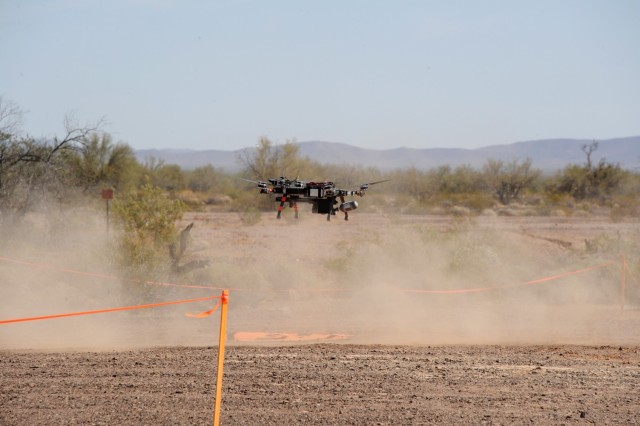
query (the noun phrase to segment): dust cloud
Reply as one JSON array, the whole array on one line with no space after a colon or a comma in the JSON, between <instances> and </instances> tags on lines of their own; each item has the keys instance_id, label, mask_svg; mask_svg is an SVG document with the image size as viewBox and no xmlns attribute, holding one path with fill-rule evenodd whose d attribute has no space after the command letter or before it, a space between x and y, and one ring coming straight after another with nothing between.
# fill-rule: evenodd
<instances>
[{"instance_id":1,"label":"dust cloud","mask_svg":"<svg viewBox=\"0 0 640 426\"><path fill-rule=\"evenodd\" d=\"M87 211L70 225L54 227L41 217L33 218L25 229L14 229L0 244L0 320L84 311L218 295L223 287L230 290L228 333L230 345L236 331L304 334L319 333L349 335L348 343L377 344L640 344L638 294L629 284L624 312L621 307L619 252L610 251L586 252L583 241L605 235L622 235L637 231L632 224L541 218L479 218L467 219L421 216L389 216L353 213L347 223L338 216L328 223L325 217L301 210L298 221L285 211L282 221L265 212L259 224L245 225L236 213L188 213L180 225L194 223L185 260L208 260L210 265L180 276L165 275L161 280L178 286L162 286L125 280L113 261L114 241L107 241L102 215ZM210 310L216 300L165 307L0 325L0 349L103 349L185 345L217 345L219 313L200 319L187 318L184 313ZM542 282L533 281L595 266L599 268ZM110 240L118 239L117 230L112 230ZM214 287L203 289L179 285Z\"/></svg>"}]
</instances>

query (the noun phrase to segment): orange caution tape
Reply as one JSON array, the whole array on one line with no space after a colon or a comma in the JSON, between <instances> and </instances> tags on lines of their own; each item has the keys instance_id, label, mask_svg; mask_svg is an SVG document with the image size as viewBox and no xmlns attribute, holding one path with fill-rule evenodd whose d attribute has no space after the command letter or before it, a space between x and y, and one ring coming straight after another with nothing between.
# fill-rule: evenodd
<instances>
[{"instance_id":1,"label":"orange caution tape","mask_svg":"<svg viewBox=\"0 0 640 426\"><path fill-rule=\"evenodd\" d=\"M210 300L220 298L220 296L209 296L200 298L154 303L150 304L112 308L88 311L76 312L51 315L4 320L0 320L0 325L12 323L61 318L67 317L87 315L114 312L149 308L188 303Z\"/></svg>"},{"instance_id":2,"label":"orange caution tape","mask_svg":"<svg viewBox=\"0 0 640 426\"><path fill-rule=\"evenodd\" d=\"M625 259L625 268L626 278L635 285L640 285L637 279L633 274L629 273L629 266L627 261Z\"/></svg>"},{"instance_id":3,"label":"orange caution tape","mask_svg":"<svg viewBox=\"0 0 640 426\"><path fill-rule=\"evenodd\" d=\"M0 256L0 261L3 261L28 266L33 268L55 270L62 272L78 275L81 275L90 277L114 280L120 280L121 278L111 275L81 271L68 268L61 268L50 265L26 261ZM124 281L135 283L143 283L147 285L167 286L187 288L191 288L213 290L222 290L223 288L199 285L189 285L164 282L149 281L131 280L132 279Z\"/></svg>"},{"instance_id":4,"label":"orange caution tape","mask_svg":"<svg viewBox=\"0 0 640 426\"><path fill-rule=\"evenodd\" d=\"M186 313L185 316L192 318L204 318L211 315L212 314L221 306L221 301L219 301L212 309L198 313L199 314Z\"/></svg>"},{"instance_id":5,"label":"orange caution tape","mask_svg":"<svg viewBox=\"0 0 640 426\"><path fill-rule=\"evenodd\" d=\"M606 263L574 271L559 274L552 276L516 284L497 287L468 288L466 289L442 290L431 290L409 289L400 290L405 292L420 293L443 294L449 294L466 293L490 291L500 290L524 286L538 284L559 279L565 277L603 268L614 264L617 262L612 261Z\"/></svg>"},{"instance_id":6,"label":"orange caution tape","mask_svg":"<svg viewBox=\"0 0 640 426\"><path fill-rule=\"evenodd\" d=\"M34 268L43 269L58 270L64 272L71 273L79 275L83 275L100 278L111 279L118 279L114 276L96 273L85 272L71 269L54 267L55 266L50 265L32 262L9 258L8 257L0 256L0 261L3 261L28 266Z\"/></svg>"},{"instance_id":7,"label":"orange caution tape","mask_svg":"<svg viewBox=\"0 0 640 426\"><path fill-rule=\"evenodd\" d=\"M543 283L578 274L606 267L616 263L614 260L606 263L578 270L516 284L497 287L486 287L459 289L441 290L417 289L399 289L398 291L414 293L443 294L455 294L493 291ZM0 261L5 261L40 268L53 269L57 269L64 272L109 279L118 279L118 277L108 275L84 272L71 269L62 269L53 267L53 266L18 260L0 256ZM223 289L218 287L179 284L163 282L146 281L144 284L151 285L168 286L188 288L207 289ZM319 292L347 292L352 290L344 289L297 289L297 291ZM287 292L291 290L282 288L281 290L272 290L278 292ZM131 282L142 283L142 281L128 280ZM237 291L243 291L243 289L231 289ZM204 312L196 315L201 315L206 316ZM190 317L195 314L189 314Z\"/></svg>"}]
</instances>

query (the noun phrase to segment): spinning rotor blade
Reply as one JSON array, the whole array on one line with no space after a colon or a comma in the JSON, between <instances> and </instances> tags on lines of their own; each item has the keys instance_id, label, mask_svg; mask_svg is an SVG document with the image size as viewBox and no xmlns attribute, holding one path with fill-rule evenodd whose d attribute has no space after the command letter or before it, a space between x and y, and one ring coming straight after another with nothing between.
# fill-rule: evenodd
<instances>
[{"instance_id":1,"label":"spinning rotor blade","mask_svg":"<svg viewBox=\"0 0 640 426\"><path fill-rule=\"evenodd\" d=\"M386 180L382 180L374 182L367 183L366 185L372 185L385 182L391 181L391 179L384 179Z\"/></svg>"},{"instance_id":2,"label":"spinning rotor blade","mask_svg":"<svg viewBox=\"0 0 640 426\"><path fill-rule=\"evenodd\" d=\"M257 185L261 188L266 188L268 184L266 182L260 181L255 181L243 178L238 178L241 180L248 182L253 183Z\"/></svg>"},{"instance_id":3,"label":"spinning rotor blade","mask_svg":"<svg viewBox=\"0 0 640 426\"><path fill-rule=\"evenodd\" d=\"M363 190L367 190L370 185L378 184L381 183L390 181L392 179L385 179L387 180L383 180L367 183L360 185L360 189Z\"/></svg>"}]
</instances>

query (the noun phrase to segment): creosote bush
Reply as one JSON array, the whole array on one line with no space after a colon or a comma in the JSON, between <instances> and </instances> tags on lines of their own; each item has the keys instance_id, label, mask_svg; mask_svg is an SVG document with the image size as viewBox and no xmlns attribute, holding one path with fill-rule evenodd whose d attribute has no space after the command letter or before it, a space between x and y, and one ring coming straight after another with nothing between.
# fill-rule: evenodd
<instances>
[{"instance_id":1,"label":"creosote bush","mask_svg":"<svg viewBox=\"0 0 640 426\"><path fill-rule=\"evenodd\" d=\"M163 190L148 183L138 190L125 195L113 202L114 212L122 231L118 241L117 261L124 269L129 278L142 279L154 278L169 273L170 259L168 246L176 240L178 232L176 224L182 217L185 207L181 201L167 198Z\"/></svg>"}]
</instances>

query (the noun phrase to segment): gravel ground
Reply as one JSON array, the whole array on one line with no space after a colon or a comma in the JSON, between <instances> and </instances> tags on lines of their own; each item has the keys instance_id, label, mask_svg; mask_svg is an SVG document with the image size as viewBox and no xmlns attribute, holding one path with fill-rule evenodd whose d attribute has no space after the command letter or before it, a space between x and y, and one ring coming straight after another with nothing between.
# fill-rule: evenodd
<instances>
[{"instance_id":1,"label":"gravel ground","mask_svg":"<svg viewBox=\"0 0 640 426\"><path fill-rule=\"evenodd\" d=\"M464 346L396 346L333 344L313 344L294 346L229 346L226 353L223 385L222 424L386 424L616 424L625 425L640 424L640 346ZM122 351L86 352L0 351L0 423L8 425L147 424L188 425L211 423L215 396L216 347L175 347Z\"/></svg>"}]
</instances>

